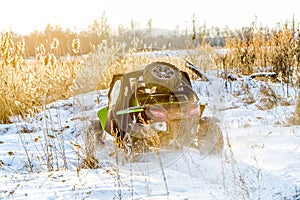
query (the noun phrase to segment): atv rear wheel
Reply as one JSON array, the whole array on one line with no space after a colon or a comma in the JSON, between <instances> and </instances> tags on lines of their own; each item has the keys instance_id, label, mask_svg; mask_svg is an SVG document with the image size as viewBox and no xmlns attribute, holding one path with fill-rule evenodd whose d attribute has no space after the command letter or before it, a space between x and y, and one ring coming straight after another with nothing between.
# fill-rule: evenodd
<instances>
[{"instance_id":1,"label":"atv rear wheel","mask_svg":"<svg viewBox=\"0 0 300 200\"><path fill-rule=\"evenodd\" d=\"M221 129L217 124L218 120L215 118L205 117L200 119L200 128L197 134L197 142L198 148L201 154L221 154L222 152L224 143L222 134Z\"/></svg>"}]
</instances>

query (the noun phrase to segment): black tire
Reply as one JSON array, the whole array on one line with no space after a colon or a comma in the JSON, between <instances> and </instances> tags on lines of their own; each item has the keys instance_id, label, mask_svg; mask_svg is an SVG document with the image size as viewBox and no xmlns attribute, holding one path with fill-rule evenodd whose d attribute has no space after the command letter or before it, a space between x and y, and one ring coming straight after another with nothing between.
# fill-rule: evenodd
<instances>
[{"instance_id":1,"label":"black tire","mask_svg":"<svg viewBox=\"0 0 300 200\"><path fill-rule=\"evenodd\" d=\"M207 154L221 154L223 150L224 144L224 142L221 129L217 124L218 120L215 118L205 117L200 119L200 128L197 135L198 147L200 153Z\"/></svg>"},{"instance_id":2,"label":"black tire","mask_svg":"<svg viewBox=\"0 0 300 200\"><path fill-rule=\"evenodd\" d=\"M150 64L145 67L144 77L144 81L147 85L151 87L156 86L163 86L163 87L157 89L167 89L171 91L172 91L176 90L179 86L182 79L181 74L178 68L173 65L169 63L163 62L155 62Z\"/></svg>"}]
</instances>

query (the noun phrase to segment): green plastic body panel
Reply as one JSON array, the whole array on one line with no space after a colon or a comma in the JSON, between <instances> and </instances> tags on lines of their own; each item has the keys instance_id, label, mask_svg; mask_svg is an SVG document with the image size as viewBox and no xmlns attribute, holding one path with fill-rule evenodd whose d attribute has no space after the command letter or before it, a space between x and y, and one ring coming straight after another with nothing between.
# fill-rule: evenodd
<instances>
[{"instance_id":1,"label":"green plastic body panel","mask_svg":"<svg viewBox=\"0 0 300 200\"><path fill-rule=\"evenodd\" d=\"M108 106L107 106L105 107L104 107L98 111L97 116L98 114L99 121L103 132L105 127L107 116L108 110Z\"/></svg>"}]
</instances>

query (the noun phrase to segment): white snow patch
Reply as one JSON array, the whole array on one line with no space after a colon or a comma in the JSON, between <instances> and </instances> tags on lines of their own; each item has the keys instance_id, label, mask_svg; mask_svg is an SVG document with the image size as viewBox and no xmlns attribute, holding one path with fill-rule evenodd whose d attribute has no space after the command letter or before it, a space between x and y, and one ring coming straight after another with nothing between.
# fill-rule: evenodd
<instances>
[{"instance_id":1,"label":"white snow patch","mask_svg":"<svg viewBox=\"0 0 300 200\"><path fill-rule=\"evenodd\" d=\"M90 120L97 118L97 111L107 104L107 91L100 91L79 95L69 99L55 102L46 106L46 110L42 111L34 117L22 120L15 116L14 124L0 124L0 178L1 182L0 199L273 199L300 199L300 126L289 126L287 122L293 112L297 88L293 88L289 99L285 99L284 90L280 84L270 84L277 96L283 98L272 109L260 109L262 96L259 91L264 82L246 80L231 82L231 86L226 88L223 80L214 77L211 82L195 81L193 87L198 92L202 102L208 104L203 116L214 116L219 118L225 142L225 148L221 157L213 156L203 157L196 150L189 148L179 151L161 151L160 154L152 153L135 162L129 162L123 156L116 160L114 154L116 150L112 143L111 137L107 137L104 145L99 144L96 155L102 168L93 170L80 169L85 147L85 133L89 130ZM247 94L243 88L245 84L249 86ZM54 171L50 171L47 163L52 165ZM285 100L290 105L282 105ZM250 96L254 101L250 102Z\"/></svg>"}]
</instances>

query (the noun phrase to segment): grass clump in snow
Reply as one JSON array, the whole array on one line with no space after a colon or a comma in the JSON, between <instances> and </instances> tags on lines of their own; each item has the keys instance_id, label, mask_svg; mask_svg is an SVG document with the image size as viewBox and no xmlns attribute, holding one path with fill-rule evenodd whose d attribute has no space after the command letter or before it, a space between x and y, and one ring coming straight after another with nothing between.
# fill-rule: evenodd
<instances>
[{"instance_id":1,"label":"grass clump in snow","mask_svg":"<svg viewBox=\"0 0 300 200\"><path fill-rule=\"evenodd\" d=\"M24 39L14 44L11 33L5 33L0 35L0 111L0 123L9 123L10 121L9 116L19 115L24 116L29 113L34 112L34 108L37 106L44 105L53 101L69 97L72 95L73 83L76 76L76 73L80 67L80 62L75 59L64 61L57 58L56 49L59 44L58 40L54 39L51 45L51 49L48 53L42 43L36 48L36 57L34 61L24 60L25 43Z\"/></svg>"},{"instance_id":2,"label":"grass clump in snow","mask_svg":"<svg viewBox=\"0 0 300 200\"><path fill-rule=\"evenodd\" d=\"M282 75L282 82L290 84L300 84L299 79L295 82L294 76L300 77L300 67L299 63L300 59L300 40L299 36L295 36L292 30L286 25L281 30L268 33L261 29L255 30L254 25L250 29L242 34L235 37L227 38L225 48L229 50L222 54L216 54L214 59L218 69L223 70L227 73L234 71L239 75L250 75L255 72L273 71Z\"/></svg>"}]
</instances>

